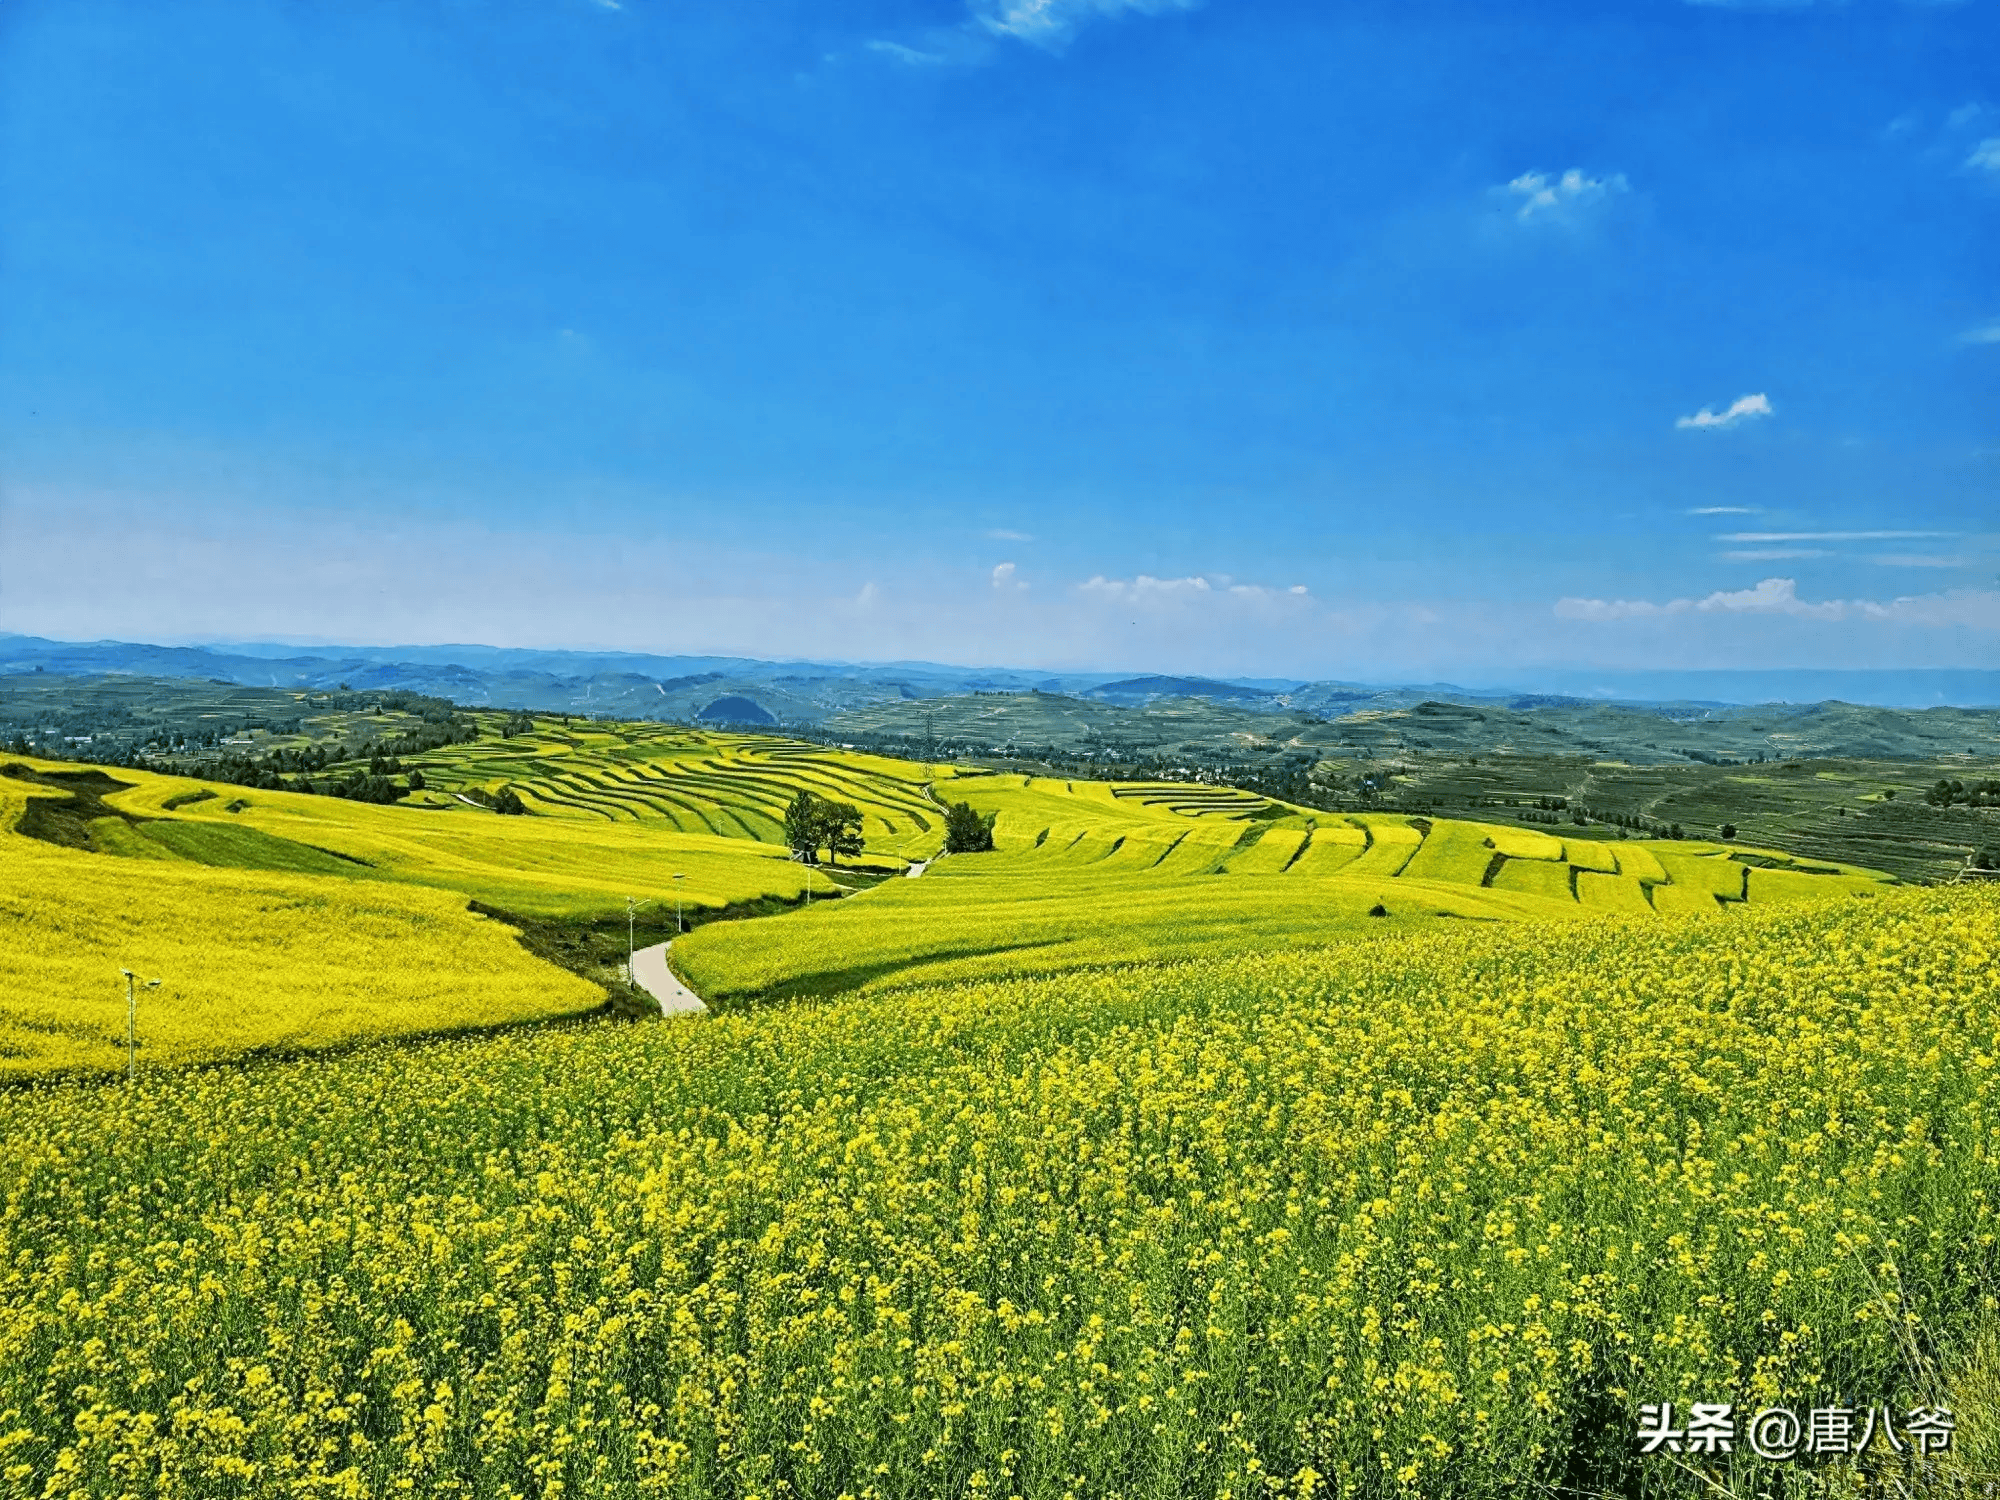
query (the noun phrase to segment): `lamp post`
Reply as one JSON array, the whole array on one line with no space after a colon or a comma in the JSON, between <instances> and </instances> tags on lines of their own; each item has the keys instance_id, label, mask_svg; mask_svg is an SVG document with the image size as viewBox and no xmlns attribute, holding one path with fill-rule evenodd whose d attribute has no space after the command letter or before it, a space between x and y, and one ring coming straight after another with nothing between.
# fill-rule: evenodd
<instances>
[{"instance_id":1,"label":"lamp post","mask_svg":"<svg viewBox=\"0 0 2000 1500\"><path fill-rule=\"evenodd\" d=\"M139 982L133 970L121 967L121 973L127 981L128 999L128 1086L135 1082L136 1062L136 987ZM163 983L160 978L143 981L145 988L156 989Z\"/></svg>"},{"instance_id":2,"label":"lamp post","mask_svg":"<svg viewBox=\"0 0 2000 1500\"><path fill-rule=\"evenodd\" d=\"M684 931L682 920L682 888L681 884L687 877L685 873L675 873L673 876L676 906L676 927L677 935Z\"/></svg>"},{"instance_id":3,"label":"lamp post","mask_svg":"<svg viewBox=\"0 0 2000 1500\"><path fill-rule=\"evenodd\" d=\"M633 968L634 931L634 918L637 909L650 903L636 900L628 895L627 899L628 917L628 954L627 977L628 983L635 983Z\"/></svg>"}]
</instances>

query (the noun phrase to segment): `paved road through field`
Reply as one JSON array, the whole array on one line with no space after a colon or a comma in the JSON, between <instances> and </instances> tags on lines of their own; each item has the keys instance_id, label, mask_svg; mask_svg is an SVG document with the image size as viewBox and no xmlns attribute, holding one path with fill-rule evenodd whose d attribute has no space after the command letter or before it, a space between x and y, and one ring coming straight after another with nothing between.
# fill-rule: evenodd
<instances>
[{"instance_id":1,"label":"paved road through field","mask_svg":"<svg viewBox=\"0 0 2000 1500\"><path fill-rule=\"evenodd\" d=\"M663 1016L707 1013L707 1006L671 972L666 958L668 942L634 951L632 958L632 977L635 983L654 997L659 1003Z\"/></svg>"}]
</instances>

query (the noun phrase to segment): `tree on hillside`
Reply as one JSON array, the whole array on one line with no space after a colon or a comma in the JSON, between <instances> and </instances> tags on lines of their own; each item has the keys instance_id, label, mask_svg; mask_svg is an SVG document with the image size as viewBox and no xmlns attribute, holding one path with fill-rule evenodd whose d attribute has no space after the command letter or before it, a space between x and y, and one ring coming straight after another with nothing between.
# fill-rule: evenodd
<instances>
[{"instance_id":1,"label":"tree on hillside","mask_svg":"<svg viewBox=\"0 0 2000 1500\"><path fill-rule=\"evenodd\" d=\"M816 863L820 838L819 799L809 790L801 788L787 808L784 821L786 837L794 856L808 863Z\"/></svg>"},{"instance_id":2,"label":"tree on hillside","mask_svg":"<svg viewBox=\"0 0 2000 1500\"><path fill-rule=\"evenodd\" d=\"M494 799L493 806L495 812L507 815L522 815L526 813L526 807L516 792L510 787L502 790Z\"/></svg>"},{"instance_id":3,"label":"tree on hillside","mask_svg":"<svg viewBox=\"0 0 2000 1500\"><path fill-rule=\"evenodd\" d=\"M1736 827L1732 824L1723 824L1720 830L1721 836L1723 840L1734 840L1736 833Z\"/></svg>"},{"instance_id":4,"label":"tree on hillside","mask_svg":"<svg viewBox=\"0 0 2000 1500\"><path fill-rule=\"evenodd\" d=\"M817 808L819 840L827 845L830 863L837 865L840 855L858 856L863 852L862 815L853 804L820 798Z\"/></svg>"},{"instance_id":5,"label":"tree on hillside","mask_svg":"<svg viewBox=\"0 0 2000 1500\"><path fill-rule=\"evenodd\" d=\"M971 807L969 803L961 801L948 808L945 823L946 839L945 848L947 853L990 852L994 847L992 815L983 816Z\"/></svg>"}]
</instances>

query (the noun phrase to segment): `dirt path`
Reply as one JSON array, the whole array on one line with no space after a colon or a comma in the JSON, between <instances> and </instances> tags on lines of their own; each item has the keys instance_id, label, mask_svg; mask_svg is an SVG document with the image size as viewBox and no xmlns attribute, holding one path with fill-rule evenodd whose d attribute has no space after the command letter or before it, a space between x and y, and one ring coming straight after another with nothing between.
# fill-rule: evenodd
<instances>
[{"instance_id":1,"label":"dirt path","mask_svg":"<svg viewBox=\"0 0 2000 1500\"><path fill-rule=\"evenodd\" d=\"M667 962L668 942L634 951L632 959L632 976L634 983L657 999L663 1016L707 1013L706 1004L673 974Z\"/></svg>"}]
</instances>

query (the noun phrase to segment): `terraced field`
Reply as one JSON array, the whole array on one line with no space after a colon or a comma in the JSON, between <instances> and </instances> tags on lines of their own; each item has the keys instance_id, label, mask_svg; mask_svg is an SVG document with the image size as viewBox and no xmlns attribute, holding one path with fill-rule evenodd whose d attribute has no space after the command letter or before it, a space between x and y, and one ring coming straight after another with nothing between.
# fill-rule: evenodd
<instances>
[{"instance_id":1,"label":"terraced field","mask_svg":"<svg viewBox=\"0 0 2000 1500\"><path fill-rule=\"evenodd\" d=\"M675 961L694 988L715 1003L1056 971L1126 961L1257 951L1449 922L1573 921L1599 915L1719 914L1733 905L1878 892L1888 879L1856 867L1798 863L1781 854L1687 841L1571 841L1516 826L1381 814L1312 814L1236 790L1168 784L1115 784L1007 775L964 775L948 791L994 818L995 851L943 858L921 881L894 881L836 907L703 928L675 947Z\"/></svg>"},{"instance_id":2,"label":"terraced field","mask_svg":"<svg viewBox=\"0 0 2000 1500\"><path fill-rule=\"evenodd\" d=\"M532 811L556 818L585 822L641 824L690 835L783 844L783 811L799 790L852 804L862 813L867 862L897 865L927 857L941 846L941 810L924 791L929 777L913 763L845 752L774 737L705 732L641 723L563 724L540 720L531 732L438 750L415 761L429 784L422 801L436 806L474 794L514 790Z\"/></svg>"},{"instance_id":3,"label":"terraced field","mask_svg":"<svg viewBox=\"0 0 2000 1500\"><path fill-rule=\"evenodd\" d=\"M300 871L287 848L306 858L315 852L243 829L187 823L143 825L193 834L233 836L235 869L220 858L179 858L128 824L109 818L145 857L120 859L22 836L12 830L34 803L63 799L62 789L0 776L0 1078L123 1070L127 1062L127 1007L121 967L166 981L141 1001L136 1037L140 1068L213 1061L262 1050L301 1051L390 1036L444 1032L581 1015L601 1007L604 991L525 952L510 927L473 913L462 896L406 884ZM338 871L343 862L321 854L319 860Z\"/></svg>"}]
</instances>

